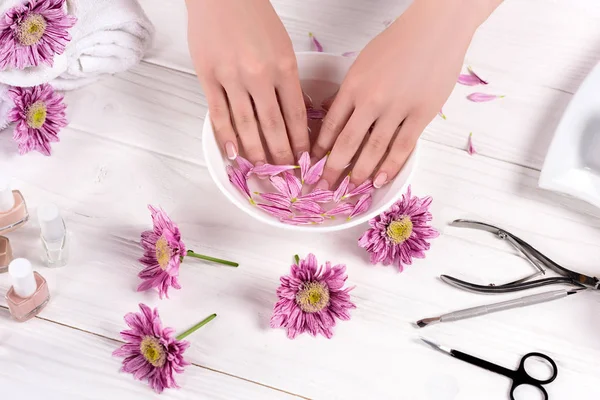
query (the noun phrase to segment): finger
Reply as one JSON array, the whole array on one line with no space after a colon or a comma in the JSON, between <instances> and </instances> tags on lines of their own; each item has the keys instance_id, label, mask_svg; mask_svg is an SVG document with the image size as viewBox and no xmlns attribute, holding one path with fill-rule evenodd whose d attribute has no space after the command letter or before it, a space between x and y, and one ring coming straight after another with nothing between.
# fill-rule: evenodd
<instances>
[{"instance_id":1,"label":"finger","mask_svg":"<svg viewBox=\"0 0 600 400\"><path fill-rule=\"evenodd\" d=\"M409 116L403 122L398 133L391 146L388 154L375 176L373 184L376 188L380 188L396 177L402 168L414 148L421 133L427 125L427 122L418 118Z\"/></svg>"},{"instance_id":2,"label":"finger","mask_svg":"<svg viewBox=\"0 0 600 400\"><path fill-rule=\"evenodd\" d=\"M330 96L323 100L321 106L324 110L329 111L338 93L339 89L334 93L334 94Z\"/></svg>"},{"instance_id":3,"label":"finger","mask_svg":"<svg viewBox=\"0 0 600 400\"><path fill-rule=\"evenodd\" d=\"M357 109L352 115L338 137L328 158L322 177L322 181L318 187L324 189L326 181L328 188L332 188L344 170L357 152L374 120L371 114Z\"/></svg>"},{"instance_id":4,"label":"finger","mask_svg":"<svg viewBox=\"0 0 600 400\"><path fill-rule=\"evenodd\" d=\"M229 102L231 107L236 130L243 148L245 157L253 164L262 163L266 163L266 155L262 144L254 111L250 96L240 85L233 88L227 88L227 93L229 98Z\"/></svg>"},{"instance_id":5,"label":"finger","mask_svg":"<svg viewBox=\"0 0 600 400\"><path fill-rule=\"evenodd\" d=\"M310 143L308 131L307 116L302 92L298 78L284 80L284 83L278 87L277 92L287 131L287 133L291 146L294 155L299 159L299 154L310 150Z\"/></svg>"},{"instance_id":6,"label":"finger","mask_svg":"<svg viewBox=\"0 0 600 400\"><path fill-rule=\"evenodd\" d=\"M397 116L381 118L376 122L373 129L360 153L357 161L352 169L351 182L356 185L359 185L371 177L371 176L383 158L391 144L394 135L399 128L400 122Z\"/></svg>"},{"instance_id":7,"label":"finger","mask_svg":"<svg viewBox=\"0 0 600 400\"><path fill-rule=\"evenodd\" d=\"M321 125L321 129L312 150L312 156L319 159L326 155L333 146L337 138L349 120L355 107L347 96L338 96L331 106Z\"/></svg>"},{"instance_id":8,"label":"finger","mask_svg":"<svg viewBox=\"0 0 600 400\"><path fill-rule=\"evenodd\" d=\"M295 160L292 151L286 131L286 127L274 87L267 85L263 85L251 91L261 128L263 134L271 157L274 164L293 164Z\"/></svg>"},{"instance_id":9,"label":"finger","mask_svg":"<svg viewBox=\"0 0 600 400\"><path fill-rule=\"evenodd\" d=\"M229 106L225 91L221 85L217 83L210 83L205 85L205 91L209 107L209 111L215 137L220 147L230 160L234 160L239 153L238 141L232 123Z\"/></svg>"}]
</instances>

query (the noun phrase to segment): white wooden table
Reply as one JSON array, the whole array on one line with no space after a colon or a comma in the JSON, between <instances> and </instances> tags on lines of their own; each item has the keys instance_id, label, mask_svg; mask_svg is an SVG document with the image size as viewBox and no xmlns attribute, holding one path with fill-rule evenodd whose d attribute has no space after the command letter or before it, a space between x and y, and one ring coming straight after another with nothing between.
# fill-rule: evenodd
<instances>
[{"instance_id":1,"label":"white wooden table","mask_svg":"<svg viewBox=\"0 0 600 400\"><path fill-rule=\"evenodd\" d=\"M596 0L507 0L477 32L465 61L490 79L489 92L506 94L505 99L484 104L467 102L468 87L457 87L444 109L448 120L435 119L422 136L422 158L412 186L418 195L433 195L434 224L442 233L426 256L400 274L393 268L370 266L355 242L365 227L326 236L285 233L259 225L226 201L211 181L202 158L200 132L207 105L193 72L187 50L185 9L182 0L141 0L157 29L156 46L141 66L68 95L70 122L50 159L37 154L20 157L8 131L0 133L0 168L14 175L32 210L42 201L55 201L63 210L74 238L71 265L54 271L40 266L36 219L10 236L17 255L31 258L50 284L52 301L38 318L23 324L10 321L4 298L0 300L0 398L43 399L138 399L159 398L146 385L118 372L121 360L110 356L125 325L121 317L142 302L159 307L164 323L180 330L216 311L220 317L190 337L192 345L185 356L194 364L177 378L183 389L165 391L163 399L507 399L510 381L435 352L417 341L420 334L514 369L524 353L538 350L556 359L560 371L557 380L547 387L551 399L597 399L600 380L600 298L597 293L586 293L553 302L417 331L410 323L438 313L513 297L476 295L448 287L436 277L447 272L481 282L500 281L524 275L531 268L507 244L481 232L448 227L448 221L462 217L480 218L509 229L564 265L591 275L600 275L600 211L584 203L538 189L536 180L557 122L576 89L600 57L600 3ZM319 258L347 264L357 308L350 322L339 323L333 340L303 336L291 342L282 331L268 328L279 276L288 271L292 254L314 252ZM409 3L397 0L279 0L274 3L299 51L311 48L307 32L314 31L328 52L357 51L385 27L382 22L399 14ZM242 263L238 269L191 262L181 268L182 291L172 291L171 299L160 301L156 292L136 293L140 232L151 226L146 204L161 204L179 224L188 247ZM479 154L471 157L463 150L471 130ZM0 275L0 294L9 289L9 276Z\"/></svg>"}]
</instances>

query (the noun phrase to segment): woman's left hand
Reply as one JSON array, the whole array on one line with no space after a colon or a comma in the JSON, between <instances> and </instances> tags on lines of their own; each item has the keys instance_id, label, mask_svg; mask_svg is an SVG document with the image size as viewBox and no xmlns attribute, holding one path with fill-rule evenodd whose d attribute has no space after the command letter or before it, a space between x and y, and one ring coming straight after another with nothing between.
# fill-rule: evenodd
<instances>
[{"instance_id":1,"label":"woman's left hand","mask_svg":"<svg viewBox=\"0 0 600 400\"><path fill-rule=\"evenodd\" d=\"M319 188L333 188L348 165L355 159L350 181L356 186L373 176L374 186L381 187L396 176L412 151L421 133L439 111L454 87L462 66L465 54L475 29L496 6L499 0L416 0L403 15L365 47L349 71L329 109L313 149L313 156L319 158L331 150ZM489 3L487 14L484 5Z\"/></svg>"}]
</instances>

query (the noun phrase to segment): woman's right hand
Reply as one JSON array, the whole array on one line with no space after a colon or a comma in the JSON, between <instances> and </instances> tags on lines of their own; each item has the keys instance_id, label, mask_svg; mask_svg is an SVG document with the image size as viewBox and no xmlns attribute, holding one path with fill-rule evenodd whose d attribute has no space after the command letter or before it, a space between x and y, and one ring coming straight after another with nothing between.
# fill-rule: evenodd
<instances>
[{"instance_id":1,"label":"woman's right hand","mask_svg":"<svg viewBox=\"0 0 600 400\"><path fill-rule=\"evenodd\" d=\"M277 164L293 164L298 153L310 150L305 104L299 80L296 60L291 41L282 23L268 0L243 1L235 0L187 0L188 16L188 41L195 68L206 95L211 119L218 143L230 159L235 159L242 147L245 155L253 164L271 162ZM264 137L265 149L261 138L261 131Z\"/></svg>"}]
</instances>

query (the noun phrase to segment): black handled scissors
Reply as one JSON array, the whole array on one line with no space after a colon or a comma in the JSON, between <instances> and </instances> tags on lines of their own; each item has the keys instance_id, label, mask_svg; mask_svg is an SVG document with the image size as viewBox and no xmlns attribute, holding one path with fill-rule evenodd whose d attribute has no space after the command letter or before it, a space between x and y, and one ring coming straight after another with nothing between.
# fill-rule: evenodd
<instances>
[{"instance_id":1,"label":"black handled scissors","mask_svg":"<svg viewBox=\"0 0 600 400\"><path fill-rule=\"evenodd\" d=\"M529 385L535 387L544 395L544 399L548 400L548 396L547 392L543 386L552 382L556 379L558 372L557 365L551 358L544 354L535 352L529 353L522 357L520 364L517 370L511 370L465 353L434 343L426 339L422 338L420 339L435 349L441 351L461 360L488 370L510 378L512 381L512 386L510 392L510 399L515 400L514 393L517 388L522 385ZM525 365L525 361L530 358L540 358L548 362L552 368L552 374L549 379L542 380L532 377L527 371Z\"/></svg>"},{"instance_id":2,"label":"black handled scissors","mask_svg":"<svg viewBox=\"0 0 600 400\"><path fill-rule=\"evenodd\" d=\"M592 277L568 269L556 263L523 240L507 231L490 224L476 221L459 219L452 222L452 226L466 227L484 230L495 234L498 238L506 240L522 254L538 271L524 278L500 285L490 284L488 286L480 285L468 282L446 275L440 275L441 280L451 285L470 291L482 293L499 293L512 292L534 288L548 285L559 284L566 284L584 288L600 289L600 282L596 277ZM529 280L536 276L545 274L546 270L545 267L561 275L561 277L555 277L543 278L531 281Z\"/></svg>"}]
</instances>

